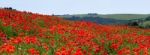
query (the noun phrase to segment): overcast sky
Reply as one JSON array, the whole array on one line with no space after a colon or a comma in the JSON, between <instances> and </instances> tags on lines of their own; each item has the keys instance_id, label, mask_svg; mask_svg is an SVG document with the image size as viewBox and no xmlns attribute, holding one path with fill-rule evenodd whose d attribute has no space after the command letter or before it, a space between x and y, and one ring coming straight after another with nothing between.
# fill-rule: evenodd
<instances>
[{"instance_id":1,"label":"overcast sky","mask_svg":"<svg viewBox=\"0 0 150 55\"><path fill-rule=\"evenodd\" d=\"M29 11L36 13L46 14L50 14L50 15L54 13L55 14L80 14L91 13L108 14L116 14L125 13L136 14L134 13L143 14L147 14L149 13L150 15L150 0L0 0L0 7L10 7L14 8L18 10L22 10Z\"/></svg>"}]
</instances>

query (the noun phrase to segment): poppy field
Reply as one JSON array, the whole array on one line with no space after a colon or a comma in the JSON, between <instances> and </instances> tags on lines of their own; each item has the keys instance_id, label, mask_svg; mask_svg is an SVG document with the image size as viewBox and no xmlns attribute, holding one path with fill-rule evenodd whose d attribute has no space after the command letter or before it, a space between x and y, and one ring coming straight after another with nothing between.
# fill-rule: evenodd
<instances>
[{"instance_id":1,"label":"poppy field","mask_svg":"<svg viewBox=\"0 0 150 55\"><path fill-rule=\"evenodd\" d=\"M79 21L73 21L65 20L61 18L54 16L45 15L34 13L29 12L12 10L0 9L0 55L150 55L150 29L141 29L137 27L135 27L124 25L103 25L89 22Z\"/></svg>"}]
</instances>

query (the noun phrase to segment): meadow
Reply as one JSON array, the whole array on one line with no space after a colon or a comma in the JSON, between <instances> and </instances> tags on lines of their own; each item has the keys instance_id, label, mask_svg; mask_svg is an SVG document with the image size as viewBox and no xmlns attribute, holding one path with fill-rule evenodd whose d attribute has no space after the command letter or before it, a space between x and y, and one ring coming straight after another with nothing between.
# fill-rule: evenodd
<instances>
[{"instance_id":1,"label":"meadow","mask_svg":"<svg viewBox=\"0 0 150 55\"><path fill-rule=\"evenodd\" d=\"M124 25L106 25L98 24L90 22L78 21L73 21L65 20L61 18L56 16L44 15L30 12L22 11L10 10L4 9L0 9L0 54L3 55L150 55L150 29L143 29L136 27Z\"/></svg>"}]
</instances>

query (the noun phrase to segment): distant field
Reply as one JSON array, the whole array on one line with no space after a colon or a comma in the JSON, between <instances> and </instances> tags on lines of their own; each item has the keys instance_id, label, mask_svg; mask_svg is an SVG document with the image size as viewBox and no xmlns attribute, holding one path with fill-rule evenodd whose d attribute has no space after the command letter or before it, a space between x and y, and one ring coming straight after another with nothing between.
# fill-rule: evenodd
<instances>
[{"instance_id":1,"label":"distant field","mask_svg":"<svg viewBox=\"0 0 150 55\"><path fill-rule=\"evenodd\" d=\"M149 16L150 16L150 14L104 14L106 15L102 14L96 14L98 15L93 15L95 16L105 18L110 18L122 20L129 20L134 19L145 18ZM74 15L64 15L61 17L67 17L76 16L81 17L90 16L92 15L84 14L76 14Z\"/></svg>"},{"instance_id":2,"label":"distant field","mask_svg":"<svg viewBox=\"0 0 150 55\"><path fill-rule=\"evenodd\" d=\"M134 19L145 18L149 16L150 16L149 14L110 14L106 15L100 15L100 17L107 18L111 18L124 20L129 20Z\"/></svg>"}]
</instances>

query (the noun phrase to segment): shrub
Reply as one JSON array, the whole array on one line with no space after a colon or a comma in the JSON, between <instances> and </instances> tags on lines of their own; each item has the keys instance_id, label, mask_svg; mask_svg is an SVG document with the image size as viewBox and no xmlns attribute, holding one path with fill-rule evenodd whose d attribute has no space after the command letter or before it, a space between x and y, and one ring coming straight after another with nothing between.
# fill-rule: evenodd
<instances>
[{"instance_id":1,"label":"shrub","mask_svg":"<svg viewBox=\"0 0 150 55\"><path fill-rule=\"evenodd\" d=\"M145 21L141 23L140 22L139 27L144 28L150 28L150 21Z\"/></svg>"}]
</instances>

